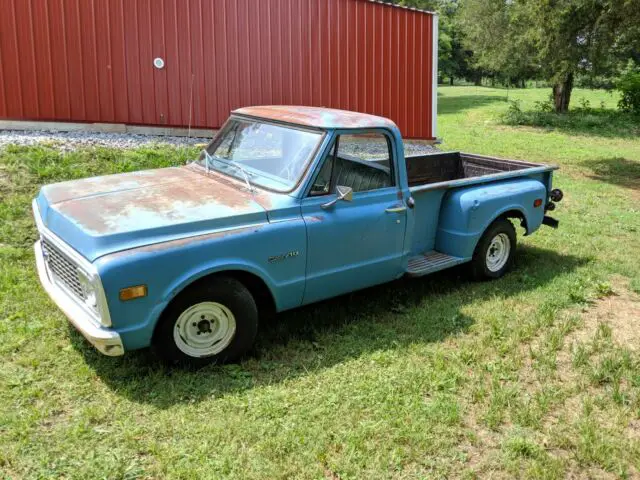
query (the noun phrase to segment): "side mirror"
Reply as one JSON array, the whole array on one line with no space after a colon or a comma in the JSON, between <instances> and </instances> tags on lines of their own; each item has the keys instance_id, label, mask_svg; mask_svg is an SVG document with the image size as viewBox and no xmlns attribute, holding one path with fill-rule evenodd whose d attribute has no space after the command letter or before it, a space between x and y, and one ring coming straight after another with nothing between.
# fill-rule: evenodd
<instances>
[{"instance_id":1,"label":"side mirror","mask_svg":"<svg viewBox=\"0 0 640 480\"><path fill-rule=\"evenodd\" d=\"M324 204L320 204L322 209L328 209L335 205L339 201L344 200L349 202L353 200L353 190L351 187L338 185L336 188L336 198Z\"/></svg>"}]
</instances>

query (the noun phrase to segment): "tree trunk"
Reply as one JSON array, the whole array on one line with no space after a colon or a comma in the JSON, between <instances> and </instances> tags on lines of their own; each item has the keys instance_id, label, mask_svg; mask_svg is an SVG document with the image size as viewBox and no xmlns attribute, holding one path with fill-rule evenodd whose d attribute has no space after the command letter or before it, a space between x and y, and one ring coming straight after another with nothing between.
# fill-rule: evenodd
<instances>
[{"instance_id":1,"label":"tree trunk","mask_svg":"<svg viewBox=\"0 0 640 480\"><path fill-rule=\"evenodd\" d=\"M449 80L450 80L450 86L453 86L454 84L454 78L452 75Z\"/></svg>"},{"instance_id":2,"label":"tree trunk","mask_svg":"<svg viewBox=\"0 0 640 480\"><path fill-rule=\"evenodd\" d=\"M556 113L567 113L569 108L570 99L573 86L573 73L568 73L562 80L557 82L553 87L553 94L555 109Z\"/></svg>"}]
</instances>

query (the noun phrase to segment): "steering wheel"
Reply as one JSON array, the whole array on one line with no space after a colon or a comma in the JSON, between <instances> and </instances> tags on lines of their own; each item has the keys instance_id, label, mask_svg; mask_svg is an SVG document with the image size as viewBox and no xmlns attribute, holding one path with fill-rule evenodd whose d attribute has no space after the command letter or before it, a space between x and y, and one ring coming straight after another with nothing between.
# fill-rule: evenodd
<instances>
[{"instance_id":1,"label":"steering wheel","mask_svg":"<svg viewBox=\"0 0 640 480\"><path fill-rule=\"evenodd\" d=\"M285 178L288 180L294 180L293 167L300 161L304 160L304 158L308 156L311 151L312 147L307 145L299 150L285 166L279 171L278 176Z\"/></svg>"}]
</instances>

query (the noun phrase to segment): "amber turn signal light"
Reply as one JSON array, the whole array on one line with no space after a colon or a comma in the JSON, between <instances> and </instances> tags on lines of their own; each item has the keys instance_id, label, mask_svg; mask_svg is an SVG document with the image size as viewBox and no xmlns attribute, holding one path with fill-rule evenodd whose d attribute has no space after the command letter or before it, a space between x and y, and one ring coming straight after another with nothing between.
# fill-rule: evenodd
<instances>
[{"instance_id":1,"label":"amber turn signal light","mask_svg":"<svg viewBox=\"0 0 640 480\"><path fill-rule=\"evenodd\" d=\"M119 297L121 301L126 301L147 296L147 285L138 285L136 286L128 287L120 290Z\"/></svg>"},{"instance_id":2,"label":"amber turn signal light","mask_svg":"<svg viewBox=\"0 0 640 480\"><path fill-rule=\"evenodd\" d=\"M541 206L543 201L542 199L535 199L533 205L536 208Z\"/></svg>"}]
</instances>

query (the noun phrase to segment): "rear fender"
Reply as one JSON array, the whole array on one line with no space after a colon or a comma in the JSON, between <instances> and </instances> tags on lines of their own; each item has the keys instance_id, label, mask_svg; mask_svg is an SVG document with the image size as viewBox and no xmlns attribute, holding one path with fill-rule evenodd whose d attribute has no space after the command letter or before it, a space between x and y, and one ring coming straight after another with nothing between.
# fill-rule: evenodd
<instances>
[{"instance_id":1,"label":"rear fender","mask_svg":"<svg viewBox=\"0 0 640 480\"><path fill-rule=\"evenodd\" d=\"M472 186L448 192L442 202L436 239L436 250L453 256L470 259L480 238L488 226L499 217L514 217L522 219L527 235L532 233L540 227L544 216L544 204L547 196L545 184L529 177L515 180ZM540 206L535 207L533 202L538 199L542 200Z\"/></svg>"}]
</instances>

